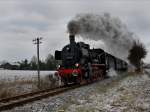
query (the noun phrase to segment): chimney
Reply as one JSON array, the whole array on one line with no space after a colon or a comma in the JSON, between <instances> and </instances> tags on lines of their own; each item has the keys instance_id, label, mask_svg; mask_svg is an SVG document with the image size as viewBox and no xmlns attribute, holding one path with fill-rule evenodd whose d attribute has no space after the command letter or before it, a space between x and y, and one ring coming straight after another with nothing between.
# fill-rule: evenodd
<instances>
[{"instance_id":1,"label":"chimney","mask_svg":"<svg viewBox=\"0 0 150 112\"><path fill-rule=\"evenodd\" d=\"M71 44L75 43L75 35L69 35L70 44Z\"/></svg>"}]
</instances>

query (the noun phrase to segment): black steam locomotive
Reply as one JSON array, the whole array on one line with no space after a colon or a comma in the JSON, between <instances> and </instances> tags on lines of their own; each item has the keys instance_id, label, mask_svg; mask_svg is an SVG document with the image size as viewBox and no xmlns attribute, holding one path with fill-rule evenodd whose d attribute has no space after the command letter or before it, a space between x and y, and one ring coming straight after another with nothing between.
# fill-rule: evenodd
<instances>
[{"instance_id":1,"label":"black steam locomotive","mask_svg":"<svg viewBox=\"0 0 150 112\"><path fill-rule=\"evenodd\" d=\"M127 70L127 63L124 61L115 57L101 49L90 49L90 47L89 45L82 42L75 43L75 37L74 35L70 35L69 37L70 41L70 44L66 45L62 50L63 51L55 51L55 59L58 60L62 60L62 64L58 66L57 74L61 77L62 83L63 81L66 86L66 84L75 83L83 83L89 81L91 82L92 81L98 80L103 78L106 77L106 71L111 68L118 71L119 70Z\"/></svg>"}]
</instances>

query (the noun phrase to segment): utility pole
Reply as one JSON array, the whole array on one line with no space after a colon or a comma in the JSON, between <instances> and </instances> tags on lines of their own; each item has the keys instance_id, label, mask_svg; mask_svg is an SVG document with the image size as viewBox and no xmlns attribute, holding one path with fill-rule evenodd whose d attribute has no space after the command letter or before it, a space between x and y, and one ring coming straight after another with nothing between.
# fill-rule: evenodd
<instances>
[{"instance_id":1,"label":"utility pole","mask_svg":"<svg viewBox=\"0 0 150 112\"><path fill-rule=\"evenodd\" d=\"M37 60L38 58L37 62L37 66L38 80L38 86L40 89L40 68L39 61L40 63L39 58L39 44L43 43L39 40L42 40L42 37L38 37L33 40L34 44L37 44Z\"/></svg>"}]
</instances>

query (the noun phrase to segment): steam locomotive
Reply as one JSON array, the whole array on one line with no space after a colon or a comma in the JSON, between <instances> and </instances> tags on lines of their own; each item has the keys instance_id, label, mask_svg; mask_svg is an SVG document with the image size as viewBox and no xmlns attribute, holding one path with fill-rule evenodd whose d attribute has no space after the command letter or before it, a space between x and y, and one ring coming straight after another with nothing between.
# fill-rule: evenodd
<instances>
[{"instance_id":1,"label":"steam locomotive","mask_svg":"<svg viewBox=\"0 0 150 112\"><path fill-rule=\"evenodd\" d=\"M56 50L55 53L55 59L57 60L61 60L62 62L62 64L58 66L57 73L61 78L61 79L65 86L71 83L78 83L80 84L86 82L90 82L101 79L102 79L108 76L107 75L106 73L108 69L113 68L113 69L118 71L121 70L127 70L127 63L124 61L115 57L101 49L90 49L90 47L89 45L84 43L85 42L75 42L75 36L73 35L69 35L70 42L71 43L63 47L64 48L60 51Z\"/></svg>"}]
</instances>

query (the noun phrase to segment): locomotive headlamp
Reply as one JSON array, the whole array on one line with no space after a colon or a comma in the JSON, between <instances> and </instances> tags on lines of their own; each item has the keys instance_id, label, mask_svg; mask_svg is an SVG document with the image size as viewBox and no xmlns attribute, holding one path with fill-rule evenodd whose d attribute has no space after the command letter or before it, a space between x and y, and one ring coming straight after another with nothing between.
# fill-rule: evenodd
<instances>
[{"instance_id":1,"label":"locomotive headlamp","mask_svg":"<svg viewBox=\"0 0 150 112\"><path fill-rule=\"evenodd\" d=\"M77 67L79 67L79 64L77 63L74 65Z\"/></svg>"},{"instance_id":2,"label":"locomotive headlamp","mask_svg":"<svg viewBox=\"0 0 150 112\"><path fill-rule=\"evenodd\" d=\"M62 65L58 65L57 69L59 69L61 66Z\"/></svg>"}]
</instances>

